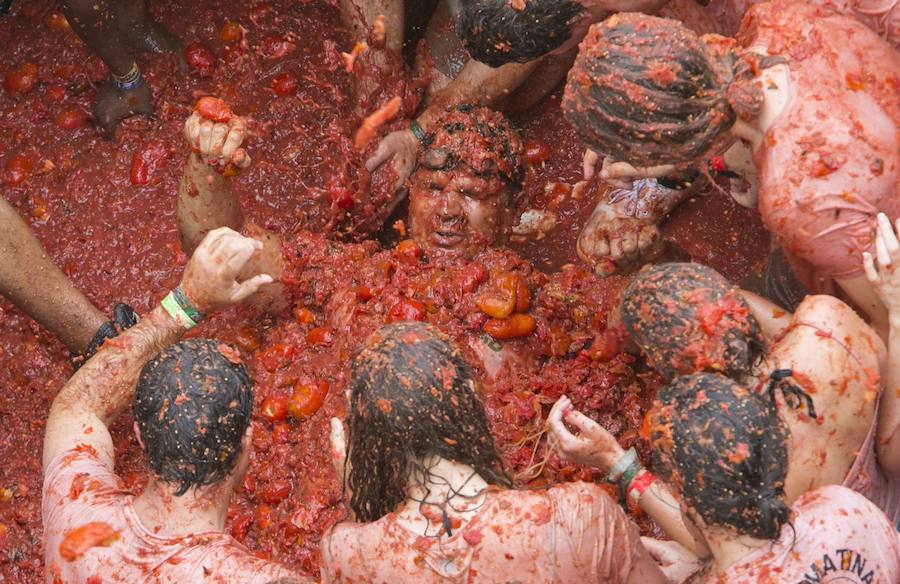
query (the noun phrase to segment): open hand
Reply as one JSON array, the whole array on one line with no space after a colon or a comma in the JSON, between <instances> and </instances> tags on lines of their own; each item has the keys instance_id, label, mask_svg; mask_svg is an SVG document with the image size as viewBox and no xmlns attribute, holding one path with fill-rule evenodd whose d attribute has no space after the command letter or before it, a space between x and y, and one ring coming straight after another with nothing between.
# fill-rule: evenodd
<instances>
[{"instance_id":1,"label":"open hand","mask_svg":"<svg viewBox=\"0 0 900 584\"><path fill-rule=\"evenodd\" d=\"M401 188L414 170L417 158L419 144L415 135L409 130L399 130L390 133L381 140L376 151L366 162L367 171L373 172L387 160L393 159L393 167L398 180L394 186L395 191Z\"/></svg>"},{"instance_id":2,"label":"open hand","mask_svg":"<svg viewBox=\"0 0 900 584\"><path fill-rule=\"evenodd\" d=\"M238 282L238 277L248 260L263 247L262 242L246 237L227 227L222 227L209 232L195 250L185 270L181 285L182 289L190 302L200 312L207 313L242 300L252 295L263 285L271 283L273 279L270 275L260 274L242 282Z\"/></svg>"},{"instance_id":3,"label":"open hand","mask_svg":"<svg viewBox=\"0 0 900 584\"><path fill-rule=\"evenodd\" d=\"M549 414L548 421L550 432L550 443L562 458L599 469L606 474L616 461L625 453L613 435L593 420L573 408L572 403L567 396L563 396L554 405ZM574 434L566 427L566 423L578 430L578 435Z\"/></svg>"},{"instance_id":4,"label":"open hand","mask_svg":"<svg viewBox=\"0 0 900 584\"><path fill-rule=\"evenodd\" d=\"M576 251L582 260L594 266L594 271L600 276L608 276L614 272L629 268L643 260L651 258L662 249L662 238L654 220L627 216L622 212L623 206L604 202L599 203L583 228L577 240Z\"/></svg>"},{"instance_id":5,"label":"open hand","mask_svg":"<svg viewBox=\"0 0 900 584\"><path fill-rule=\"evenodd\" d=\"M895 228L884 213L879 213L877 217L877 225L875 245L877 261L877 268L872 253L864 252L863 259L865 273L875 292L891 315L900 314L900 258L900 245ZM897 219L896 230L900 233L900 219Z\"/></svg>"},{"instance_id":6,"label":"open hand","mask_svg":"<svg viewBox=\"0 0 900 584\"><path fill-rule=\"evenodd\" d=\"M185 136L193 151L208 165L225 167L230 164L238 168L246 168L252 160L241 146L247 132L245 120L239 116L234 116L226 122L217 122L203 117L196 111L186 120L184 130Z\"/></svg>"}]
</instances>

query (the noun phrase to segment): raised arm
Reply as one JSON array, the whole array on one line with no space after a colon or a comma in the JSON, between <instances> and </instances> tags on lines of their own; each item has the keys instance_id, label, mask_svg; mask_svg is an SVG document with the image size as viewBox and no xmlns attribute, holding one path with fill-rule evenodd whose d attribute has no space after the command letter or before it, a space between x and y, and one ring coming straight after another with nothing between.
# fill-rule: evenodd
<instances>
[{"instance_id":1,"label":"raised arm","mask_svg":"<svg viewBox=\"0 0 900 584\"><path fill-rule=\"evenodd\" d=\"M250 158L241 146L246 134L246 125L243 118L231 115L226 121L218 122L205 118L196 110L186 121L184 129L185 136L191 148L179 187L177 206L177 217L183 251L190 255L208 232L220 227L228 227L238 232L243 228L245 221L238 198L231 189L231 180L224 175L249 166Z\"/></svg>"},{"instance_id":2,"label":"raised arm","mask_svg":"<svg viewBox=\"0 0 900 584\"><path fill-rule=\"evenodd\" d=\"M71 448L75 442L94 448L103 461L113 466L114 452L108 426L130 401L141 370L160 350L176 342L191 324L176 310L160 304L137 324L103 346L63 387L52 403L46 427L43 455L44 469L59 454ZM221 228L208 234L197 248L186 268L180 287L189 304L201 313L208 313L250 296L262 285L273 280L267 275L257 275L244 281L237 280L247 261L263 247L260 242L244 237L228 228Z\"/></svg>"},{"instance_id":3,"label":"raised arm","mask_svg":"<svg viewBox=\"0 0 900 584\"><path fill-rule=\"evenodd\" d=\"M608 474L612 468L626 453L612 434L588 417L572 408L572 402L564 395L554 405L548 418L552 444L563 458L582 464L595 467ZM660 481L655 481L639 497L638 506L658 523L668 536L682 545L699 557L706 557L710 553L704 540L695 537L686 524L677 501ZM565 425L568 424L578 430L578 435L572 434Z\"/></svg>"},{"instance_id":4,"label":"raised arm","mask_svg":"<svg viewBox=\"0 0 900 584\"><path fill-rule=\"evenodd\" d=\"M232 177L250 165L251 159L242 146L247 133L245 119L232 114L225 103L215 98L203 98L198 104L198 109L186 120L184 132L191 151L185 166L177 199L177 217L183 251L189 254L210 231L225 226L263 243L263 249L246 264L243 278L262 273L270 274L276 283L265 286L251 301L257 307L268 312L279 313L289 304L283 286L279 281L283 270L281 240L277 235L245 219L238 198L232 189ZM205 105L203 100L209 100L215 107Z\"/></svg>"},{"instance_id":5,"label":"raised arm","mask_svg":"<svg viewBox=\"0 0 900 584\"><path fill-rule=\"evenodd\" d=\"M879 212L876 239L877 263L870 253L864 253L864 266L867 279L886 308L889 316L888 359L886 380L879 404L879 415L876 448L879 464L883 471L892 475L900 475L900 243L893 227L885 214ZM900 219L896 227L900 232Z\"/></svg>"}]
</instances>

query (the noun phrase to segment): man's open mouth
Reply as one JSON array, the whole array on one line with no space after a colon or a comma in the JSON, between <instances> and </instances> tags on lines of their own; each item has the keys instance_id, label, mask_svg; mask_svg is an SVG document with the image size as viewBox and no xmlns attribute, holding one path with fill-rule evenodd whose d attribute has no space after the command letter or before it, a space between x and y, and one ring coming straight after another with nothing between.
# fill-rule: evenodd
<instances>
[{"instance_id":1,"label":"man's open mouth","mask_svg":"<svg viewBox=\"0 0 900 584\"><path fill-rule=\"evenodd\" d=\"M432 241L437 245L441 247L453 247L464 241L465 237L463 233L457 231L441 230L433 230L431 236Z\"/></svg>"}]
</instances>

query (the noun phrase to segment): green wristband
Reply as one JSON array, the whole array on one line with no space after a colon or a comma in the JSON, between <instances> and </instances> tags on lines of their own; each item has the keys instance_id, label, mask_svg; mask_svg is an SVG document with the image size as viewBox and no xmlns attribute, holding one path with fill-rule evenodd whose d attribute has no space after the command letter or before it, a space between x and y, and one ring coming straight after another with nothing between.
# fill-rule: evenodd
<instances>
[{"instance_id":1,"label":"green wristband","mask_svg":"<svg viewBox=\"0 0 900 584\"><path fill-rule=\"evenodd\" d=\"M190 329L196 326L197 323L188 315L175 298L174 292L169 292L161 302L161 305L166 312L180 325L186 329Z\"/></svg>"},{"instance_id":2,"label":"green wristband","mask_svg":"<svg viewBox=\"0 0 900 584\"><path fill-rule=\"evenodd\" d=\"M624 497L634 479L643 469L642 465L635 459L622 474L619 483L620 494Z\"/></svg>"},{"instance_id":3,"label":"green wristband","mask_svg":"<svg viewBox=\"0 0 900 584\"><path fill-rule=\"evenodd\" d=\"M628 469L637 459L637 451L632 447L621 456L611 468L607 477L607 481L611 483L617 483L627 468Z\"/></svg>"},{"instance_id":4,"label":"green wristband","mask_svg":"<svg viewBox=\"0 0 900 584\"><path fill-rule=\"evenodd\" d=\"M196 323L198 323L204 319L204 315L193 306L185 294L181 286L180 285L171 291L174 299L189 317Z\"/></svg>"},{"instance_id":5,"label":"green wristband","mask_svg":"<svg viewBox=\"0 0 900 584\"><path fill-rule=\"evenodd\" d=\"M426 137L425 132L416 120L413 120L410 124L409 129L413 134L417 140L420 144L424 144Z\"/></svg>"}]
</instances>

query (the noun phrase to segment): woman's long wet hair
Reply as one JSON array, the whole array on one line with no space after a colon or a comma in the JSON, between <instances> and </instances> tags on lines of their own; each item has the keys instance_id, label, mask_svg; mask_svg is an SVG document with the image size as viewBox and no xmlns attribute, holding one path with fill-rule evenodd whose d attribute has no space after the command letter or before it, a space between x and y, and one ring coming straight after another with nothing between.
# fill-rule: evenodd
<instances>
[{"instance_id":1,"label":"woman's long wet hair","mask_svg":"<svg viewBox=\"0 0 900 584\"><path fill-rule=\"evenodd\" d=\"M750 312L750 308L738 289L715 270L696 263L667 263L644 268L624 291L621 309L622 318L631 336L644 352L649 363L668 380L680 375L705 371L720 372L737 379L747 374L763 355L764 342L760 326Z\"/></svg>"},{"instance_id":2,"label":"woman's long wet hair","mask_svg":"<svg viewBox=\"0 0 900 584\"><path fill-rule=\"evenodd\" d=\"M681 494L682 498L703 520L707 526L727 526L744 535L771 540L779 536L782 526L790 520L790 510L785 501L784 488L788 457L785 443L788 433L776 413L774 402L750 391L724 376L702 373L679 378L659 392L647 421L655 471Z\"/></svg>"},{"instance_id":3,"label":"woman's long wet hair","mask_svg":"<svg viewBox=\"0 0 900 584\"><path fill-rule=\"evenodd\" d=\"M503 468L469 367L458 350L432 328L422 323L398 323L384 327L369 338L365 348L353 361L350 383L348 462L347 484L351 492L350 507L358 521L372 522L393 511L406 498L411 472L429 456L437 456L471 466L489 484L510 487L512 483Z\"/></svg>"},{"instance_id":4,"label":"woman's long wet hair","mask_svg":"<svg viewBox=\"0 0 900 584\"><path fill-rule=\"evenodd\" d=\"M705 155L718 137L732 127L738 117L749 120L759 115L763 102L763 90L754 79L759 70L779 61L740 51L731 41L718 37L699 37L678 21L635 13L620 13L593 25L580 47L579 54L568 76L562 107L567 120L576 128L582 140L597 153L638 166L669 164L686 165Z\"/></svg>"}]
</instances>

